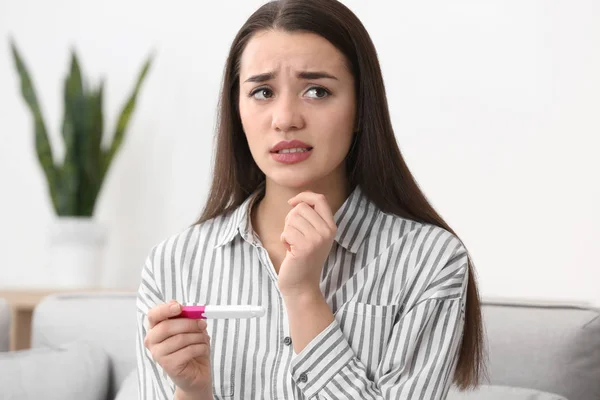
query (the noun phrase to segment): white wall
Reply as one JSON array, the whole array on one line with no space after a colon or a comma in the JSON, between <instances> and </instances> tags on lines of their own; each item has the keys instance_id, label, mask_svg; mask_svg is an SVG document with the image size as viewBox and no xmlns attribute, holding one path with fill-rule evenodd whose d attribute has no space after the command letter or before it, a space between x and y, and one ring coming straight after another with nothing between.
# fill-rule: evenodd
<instances>
[{"instance_id":1,"label":"white wall","mask_svg":"<svg viewBox=\"0 0 600 400\"><path fill-rule=\"evenodd\" d=\"M347 0L371 33L380 55L394 126L402 151L426 194L471 250L477 268L483 295L552 298L600 302L600 254L596 251L600 238L600 163L595 156L600 147L600 3L594 0L560 1L479 0L402 2ZM84 70L94 81L106 77L106 112L109 131L145 56L154 48L156 56L122 149L111 170L97 206L97 218L107 223L112 231L107 250L103 283L106 287L135 288L147 251L158 241L185 228L199 215L209 184L216 104L221 75L229 44L242 23L262 1L232 0L219 2L138 0L76 1L0 0L0 222L0 286L39 286L45 283L45 230L53 215L44 178L35 156L30 116L21 96L9 49L7 35L13 34L32 73L54 143L63 157L60 136L62 81L68 68L68 49L72 45L79 51Z\"/></svg>"}]
</instances>

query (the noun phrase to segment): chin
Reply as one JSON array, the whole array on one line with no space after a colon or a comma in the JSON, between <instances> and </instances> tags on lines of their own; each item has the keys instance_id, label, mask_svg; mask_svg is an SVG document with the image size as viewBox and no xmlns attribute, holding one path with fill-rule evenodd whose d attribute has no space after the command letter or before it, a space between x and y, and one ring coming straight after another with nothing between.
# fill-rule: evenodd
<instances>
[{"instance_id":1,"label":"chin","mask_svg":"<svg viewBox=\"0 0 600 400\"><path fill-rule=\"evenodd\" d=\"M285 173L279 173L274 175L266 174L267 178L277 185L279 186L296 189L301 189L309 186L315 181L315 177L311 177L295 172L289 172Z\"/></svg>"}]
</instances>

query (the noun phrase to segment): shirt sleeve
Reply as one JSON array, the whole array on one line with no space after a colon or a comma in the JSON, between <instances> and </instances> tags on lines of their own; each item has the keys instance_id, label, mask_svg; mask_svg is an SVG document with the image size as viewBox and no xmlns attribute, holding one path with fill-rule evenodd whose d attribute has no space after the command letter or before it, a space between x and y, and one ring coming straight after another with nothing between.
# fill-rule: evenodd
<instances>
[{"instance_id":1,"label":"shirt sleeve","mask_svg":"<svg viewBox=\"0 0 600 400\"><path fill-rule=\"evenodd\" d=\"M154 361L150 351L144 346L144 340L149 329L148 315L148 311L156 305L164 302L163 296L156 283L152 265L152 257L155 253L154 249L146 260L145 265L142 271L141 280L137 295L137 321L136 344L136 358L138 373L138 399L145 400L171 400L174 396L175 387L171 380L159 364Z\"/></svg>"},{"instance_id":2,"label":"shirt sleeve","mask_svg":"<svg viewBox=\"0 0 600 400\"><path fill-rule=\"evenodd\" d=\"M461 250L456 252L434 276L418 298L402 315L394 325L385 353L373 378L368 377L365 366L354 353L336 320L309 343L292 362L292 377L306 399L347 400L360 398L376 400L389 399L416 399L441 400L446 398L456 366L464 328L464 311L468 278L467 253L461 245Z\"/></svg>"}]
</instances>

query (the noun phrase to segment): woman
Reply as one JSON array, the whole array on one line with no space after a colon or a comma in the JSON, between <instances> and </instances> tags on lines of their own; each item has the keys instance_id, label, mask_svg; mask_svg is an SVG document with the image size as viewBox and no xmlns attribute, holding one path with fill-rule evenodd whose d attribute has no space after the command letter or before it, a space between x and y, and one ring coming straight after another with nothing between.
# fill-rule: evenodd
<instances>
[{"instance_id":1,"label":"woman","mask_svg":"<svg viewBox=\"0 0 600 400\"><path fill-rule=\"evenodd\" d=\"M460 389L477 385L482 374L482 331L479 297L468 253L458 238L427 201L402 159L391 125L381 72L374 47L363 25L351 11L335 0L283 0L264 4L246 22L234 40L227 61L221 98L214 177L207 204L200 219L193 226L153 247L143 270L138 300L138 366L141 398L166 399L444 399L453 381ZM178 318L182 304L244 304L265 306L267 312L263 318L208 321Z\"/></svg>"}]
</instances>

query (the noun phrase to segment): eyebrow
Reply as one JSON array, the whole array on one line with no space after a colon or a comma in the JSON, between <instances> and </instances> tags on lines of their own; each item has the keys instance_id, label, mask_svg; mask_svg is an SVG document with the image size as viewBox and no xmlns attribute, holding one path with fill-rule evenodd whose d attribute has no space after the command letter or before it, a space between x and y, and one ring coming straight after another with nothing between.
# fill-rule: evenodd
<instances>
[{"instance_id":1,"label":"eyebrow","mask_svg":"<svg viewBox=\"0 0 600 400\"><path fill-rule=\"evenodd\" d=\"M306 80L313 79L329 79L338 80L336 77L325 72L317 71L302 71L297 74L297 78ZM243 83L252 82L259 83L267 81L275 78L277 73L271 72L251 76Z\"/></svg>"}]
</instances>

